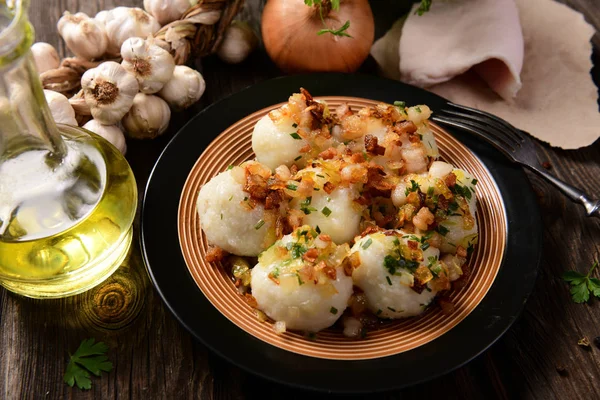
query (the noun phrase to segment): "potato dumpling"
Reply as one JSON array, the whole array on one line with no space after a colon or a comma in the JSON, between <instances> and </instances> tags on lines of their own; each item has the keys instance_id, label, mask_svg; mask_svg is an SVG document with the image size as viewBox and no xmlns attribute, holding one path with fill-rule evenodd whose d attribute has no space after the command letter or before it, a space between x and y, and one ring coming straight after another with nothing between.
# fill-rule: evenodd
<instances>
[{"instance_id":1,"label":"potato dumpling","mask_svg":"<svg viewBox=\"0 0 600 400\"><path fill-rule=\"evenodd\" d=\"M286 116L278 118L276 124L269 115L265 115L256 123L252 136L252 148L258 161L264 164L273 170L281 165L285 165L290 166L295 163L297 158L302 156L300 150L307 145L307 141L303 139L296 133L297 129L294 125L292 118Z\"/></svg>"},{"instance_id":2,"label":"potato dumpling","mask_svg":"<svg viewBox=\"0 0 600 400\"><path fill-rule=\"evenodd\" d=\"M259 256L258 264L252 269L251 278L252 295L255 299L259 309L276 322L284 322L287 329L317 332L334 324L344 311L353 292L352 279L345 275L342 263L349 250L348 244L338 246L325 235L320 235L308 226L302 226L284 237Z\"/></svg>"},{"instance_id":3,"label":"potato dumpling","mask_svg":"<svg viewBox=\"0 0 600 400\"><path fill-rule=\"evenodd\" d=\"M265 214L264 206L257 204L254 208L250 208L247 203L248 195L243 189L244 175L244 169L240 167L235 167L227 171L221 173L214 177L202 187L199 193L197 203L197 209L202 229L206 235L208 242L217 246L230 253L243 256L256 256L274 242L275 238L272 229L273 222Z\"/></svg>"},{"instance_id":4,"label":"potato dumpling","mask_svg":"<svg viewBox=\"0 0 600 400\"><path fill-rule=\"evenodd\" d=\"M398 236L385 234L381 232L374 233L366 236L357 241L351 250L350 261L354 267L352 277L355 285L363 290L367 298L367 304L371 312L382 318L400 318L414 316L421 314L434 298L437 292L427 283L416 290L415 273L427 273L432 280L434 268L438 266L439 250L433 247L424 246L419 242L417 249L409 249L408 241L422 240L420 235L406 235L401 231L394 231Z\"/></svg>"}]
</instances>

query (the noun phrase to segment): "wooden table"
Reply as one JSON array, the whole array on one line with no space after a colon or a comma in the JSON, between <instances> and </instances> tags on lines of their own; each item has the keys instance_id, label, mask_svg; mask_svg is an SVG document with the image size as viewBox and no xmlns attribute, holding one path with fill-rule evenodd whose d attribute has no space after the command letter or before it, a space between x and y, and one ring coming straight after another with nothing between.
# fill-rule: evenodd
<instances>
[{"instance_id":1,"label":"wooden table","mask_svg":"<svg viewBox=\"0 0 600 400\"><path fill-rule=\"evenodd\" d=\"M43 301L24 299L0 289L0 397L5 398L194 398L240 399L249 398L303 398L310 394L265 381L243 371L213 355L181 327L164 306L149 281L136 244L128 261L106 282L85 294L61 300ZM545 182L531 175L531 181L539 200L544 222L544 256L536 286L522 316L494 346L467 365L439 379L379 398L533 398L600 398L600 348L577 346L578 339L600 337L600 303L596 300L585 306L571 302L568 288L559 276L568 269L587 271L600 250L600 219L586 219L581 206L573 204ZM257 51L243 64L236 66L225 65L212 56L196 63L207 83L206 92L197 107L175 117L168 133L153 142L129 142L128 158L133 168L142 192L154 162L171 137L190 116L211 103L252 84L281 74L262 51ZM555 174L562 179L587 190L592 196L600 197L600 140L592 146L578 151L563 151L544 147L539 150L540 159L549 161ZM111 345L109 355L115 366L110 374L93 379L93 389L85 392L67 387L61 380L69 354L76 349L81 339L94 337ZM143 0L32 0L30 17L36 29L36 39L54 44L65 56L65 46L56 33L56 22L64 10L86 12L90 15L118 4L141 6ZM390 11L394 0L373 1L379 34L383 33L396 16ZM600 27L600 3L596 0L566 0L568 4L584 13L589 21ZM248 0L242 15L257 27L264 0ZM367 62L362 71L374 73L373 62ZM600 40L597 33L593 42L600 47Z\"/></svg>"}]
</instances>

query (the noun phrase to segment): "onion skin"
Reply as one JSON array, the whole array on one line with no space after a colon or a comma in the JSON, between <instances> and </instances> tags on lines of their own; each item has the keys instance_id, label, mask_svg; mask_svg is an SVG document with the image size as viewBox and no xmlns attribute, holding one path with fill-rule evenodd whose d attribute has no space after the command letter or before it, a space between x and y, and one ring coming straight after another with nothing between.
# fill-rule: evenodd
<instances>
[{"instance_id":1,"label":"onion skin","mask_svg":"<svg viewBox=\"0 0 600 400\"><path fill-rule=\"evenodd\" d=\"M324 28L317 9L306 6L303 0L268 0L263 12L261 27L264 45L270 57L278 67L287 72L355 72L368 56L374 37L374 23L371 9L367 0L342 0L339 12L331 11L323 17L328 28L338 29L349 19L350 27L346 32L353 37L335 36L329 33L317 35L318 31Z\"/></svg>"}]
</instances>

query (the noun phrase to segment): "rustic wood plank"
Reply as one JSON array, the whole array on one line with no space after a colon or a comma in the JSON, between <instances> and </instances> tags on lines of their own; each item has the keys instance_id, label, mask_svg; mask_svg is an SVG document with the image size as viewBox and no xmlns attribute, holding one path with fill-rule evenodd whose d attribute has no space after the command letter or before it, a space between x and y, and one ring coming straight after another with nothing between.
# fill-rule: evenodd
<instances>
[{"instance_id":1,"label":"rustic wood plank","mask_svg":"<svg viewBox=\"0 0 600 400\"><path fill-rule=\"evenodd\" d=\"M108 282L85 294L64 300L42 301L23 299L0 290L0 398L173 398L230 399L327 397L272 384L240 370L217 357L192 339L163 306L149 282L139 256L139 249L134 248L128 261ZM539 278L523 315L506 335L488 351L467 365L434 381L398 392L374 396L381 399L443 397L468 399L489 398L600 398L600 350L577 347L578 338L600 336L600 318L598 301L583 306L571 303L566 285L560 280L560 274L567 269L586 270L600 249L600 220L586 219L580 206L571 203L545 182L531 175L532 183L538 195L545 226L544 244L545 250ZM207 91L199 105L174 119L168 134L156 141L130 143L128 157L135 171L140 189L144 187L154 162L174 132L195 112L213 102L252 84L280 74L263 52L257 52L240 66L225 65L213 56L195 64L207 80ZM94 381L93 390L86 392L68 388L62 381L68 351L74 351L82 338L95 337L110 344L110 357L115 365L114 371ZM540 148L540 159L549 160L557 176L587 190L592 195L600 197L600 142L579 151L561 151L545 147ZM64 56L66 48L56 34L55 25L63 10L80 11L93 15L98 11L117 5L141 5L141 0L32 0L30 16L37 32L36 39L54 44ZM567 4L583 12L590 23L600 28L600 3L596 0L565 0ZM263 1L249 0L241 16L258 29ZM394 21L387 15L390 1L386 0L374 9L377 21ZM593 41L600 46L597 33ZM567 373L563 377L556 368Z\"/></svg>"}]
</instances>

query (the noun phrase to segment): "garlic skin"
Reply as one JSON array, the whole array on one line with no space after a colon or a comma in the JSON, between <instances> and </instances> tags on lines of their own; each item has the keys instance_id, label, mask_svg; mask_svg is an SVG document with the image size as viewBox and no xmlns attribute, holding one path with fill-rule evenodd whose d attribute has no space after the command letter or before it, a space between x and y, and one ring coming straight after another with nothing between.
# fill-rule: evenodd
<instances>
[{"instance_id":1,"label":"garlic skin","mask_svg":"<svg viewBox=\"0 0 600 400\"><path fill-rule=\"evenodd\" d=\"M122 66L129 72L135 76L138 81L140 91L147 94L157 93L164 85L172 77L175 66L174 60L170 53L158 46L153 44L151 40L146 40L139 38L129 38L123 44L121 48Z\"/></svg>"},{"instance_id":2,"label":"garlic skin","mask_svg":"<svg viewBox=\"0 0 600 400\"><path fill-rule=\"evenodd\" d=\"M49 70L58 68L60 64L60 59L56 50L53 46L47 43L43 42L37 42L32 45L31 50L36 66L37 70L40 74Z\"/></svg>"},{"instance_id":3,"label":"garlic skin","mask_svg":"<svg viewBox=\"0 0 600 400\"><path fill-rule=\"evenodd\" d=\"M146 11L155 17L158 22L162 25L165 25L180 18L189 8L197 4L199 0L144 0L143 4Z\"/></svg>"},{"instance_id":4,"label":"garlic skin","mask_svg":"<svg viewBox=\"0 0 600 400\"><path fill-rule=\"evenodd\" d=\"M185 109L198 101L204 93L206 85L202 75L197 71L189 67L183 65L179 65L175 67L172 78L167 82L158 94L163 99L172 107L177 110Z\"/></svg>"},{"instance_id":5,"label":"garlic skin","mask_svg":"<svg viewBox=\"0 0 600 400\"><path fill-rule=\"evenodd\" d=\"M86 60L90 60L97 59L103 56L106 51L108 43L108 38L103 25L99 22L83 13L70 14L69 12L65 12L58 22L57 26L59 33L64 40L68 48L77 56Z\"/></svg>"},{"instance_id":6,"label":"garlic skin","mask_svg":"<svg viewBox=\"0 0 600 400\"><path fill-rule=\"evenodd\" d=\"M102 137L108 141L124 155L126 154L127 148L125 137L121 129L116 125L104 125L96 120L92 119L85 124L83 128L88 130Z\"/></svg>"},{"instance_id":7,"label":"garlic skin","mask_svg":"<svg viewBox=\"0 0 600 400\"><path fill-rule=\"evenodd\" d=\"M86 71L82 77L81 84L84 94L85 101L89 105L92 116L99 122L106 125L111 125L116 123L128 112L132 105L134 97L139 90L139 86L135 77L124 69L121 65L115 62L109 61L101 64L97 67Z\"/></svg>"},{"instance_id":8,"label":"garlic skin","mask_svg":"<svg viewBox=\"0 0 600 400\"><path fill-rule=\"evenodd\" d=\"M139 93L134 97L133 105L122 121L123 126L125 131L129 137L137 139L152 139L164 133L168 126L171 114L168 104L158 96Z\"/></svg>"},{"instance_id":9,"label":"garlic skin","mask_svg":"<svg viewBox=\"0 0 600 400\"><path fill-rule=\"evenodd\" d=\"M226 63L235 64L242 62L254 50L258 44L258 37L248 24L242 21L233 21L224 34L223 40L217 52L218 57Z\"/></svg>"},{"instance_id":10,"label":"garlic skin","mask_svg":"<svg viewBox=\"0 0 600 400\"><path fill-rule=\"evenodd\" d=\"M48 104L51 113L53 118L56 123L66 124L76 126L78 126L75 116L75 112L72 106L71 106L67 97L60 93L54 91L48 90L44 90L44 95Z\"/></svg>"},{"instance_id":11,"label":"garlic skin","mask_svg":"<svg viewBox=\"0 0 600 400\"><path fill-rule=\"evenodd\" d=\"M105 26L109 16L110 10L102 10L95 15L94 19L99 22L102 23L103 26Z\"/></svg>"},{"instance_id":12,"label":"garlic skin","mask_svg":"<svg viewBox=\"0 0 600 400\"><path fill-rule=\"evenodd\" d=\"M108 12L108 14L100 16L100 19L104 20L104 24L109 41L109 52L114 54L119 52L123 44L128 38L135 37L145 38L157 32L161 27L154 17L139 8L121 7L116 7Z\"/></svg>"}]
</instances>

